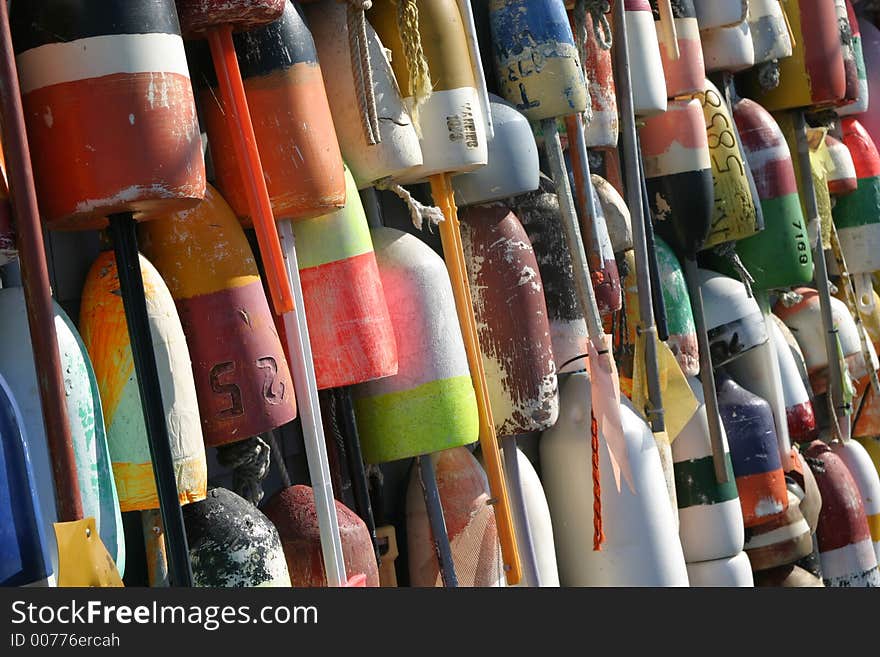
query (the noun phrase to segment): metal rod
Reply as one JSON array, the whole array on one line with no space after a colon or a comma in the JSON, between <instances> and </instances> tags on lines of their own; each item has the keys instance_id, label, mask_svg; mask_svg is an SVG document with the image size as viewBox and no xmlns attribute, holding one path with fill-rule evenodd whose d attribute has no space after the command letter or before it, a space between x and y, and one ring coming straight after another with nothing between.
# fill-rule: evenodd
<instances>
[{"instance_id":1,"label":"metal rod","mask_svg":"<svg viewBox=\"0 0 880 657\"><path fill-rule=\"evenodd\" d=\"M165 535L170 579L173 586L192 586L192 576L187 539L179 499L170 439L150 326L137 244L136 224L131 213L122 213L109 216L122 298L142 408Z\"/></svg>"},{"instance_id":2,"label":"metal rod","mask_svg":"<svg viewBox=\"0 0 880 657\"><path fill-rule=\"evenodd\" d=\"M502 449L508 483L517 531L517 538L523 569L523 580L527 587L542 587L539 567L521 483L518 457L517 436L507 436L502 439Z\"/></svg>"},{"instance_id":3,"label":"metal rod","mask_svg":"<svg viewBox=\"0 0 880 657\"><path fill-rule=\"evenodd\" d=\"M420 485L422 490L433 539L433 542L444 587L449 588L459 587L451 548L449 540L440 496L436 481L435 471L432 456L428 454L416 458Z\"/></svg>"}]
</instances>

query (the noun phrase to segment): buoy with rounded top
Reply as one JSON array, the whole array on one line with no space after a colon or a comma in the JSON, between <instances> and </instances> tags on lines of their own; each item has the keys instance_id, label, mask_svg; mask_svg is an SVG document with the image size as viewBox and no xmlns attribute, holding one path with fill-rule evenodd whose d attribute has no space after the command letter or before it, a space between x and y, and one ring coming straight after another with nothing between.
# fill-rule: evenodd
<instances>
[{"instance_id":1,"label":"buoy with rounded top","mask_svg":"<svg viewBox=\"0 0 880 657\"><path fill-rule=\"evenodd\" d=\"M687 563L687 570L689 581L691 587L744 587L749 588L754 586L753 575L748 556L742 550L737 555L718 560Z\"/></svg>"},{"instance_id":2,"label":"buoy with rounded top","mask_svg":"<svg viewBox=\"0 0 880 657\"><path fill-rule=\"evenodd\" d=\"M719 411L729 441L731 458L746 529L765 523L784 514L788 506L788 496L780 457L772 412L767 401L743 388L721 369L715 374Z\"/></svg>"},{"instance_id":3,"label":"buoy with rounded top","mask_svg":"<svg viewBox=\"0 0 880 657\"><path fill-rule=\"evenodd\" d=\"M817 532L823 579L827 587L880 587L880 574L864 506L857 485L844 461L826 444L818 440L811 443L805 453L821 493L822 503Z\"/></svg>"},{"instance_id":4,"label":"buoy with rounded top","mask_svg":"<svg viewBox=\"0 0 880 657\"><path fill-rule=\"evenodd\" d=\"M723 426L722 433L725 449L725 461L729 479L727 483L718 483L715 473L705 404L701 385L695 377L689 376L688 382L700 405L697 411L672 444L679 522L679 535L685 558L689 564L731 558L743 550L744 536L743 517Z\"/></svg>"},{"instance_id":5,"label":"buoy with rounded top","mask_svg":"<svg viewBox=\"0 0 880 657\"><path fill-rule=\"evenodd\" d=\"M261 509L277 529L292 587L327 587L327 582L323 562L318 524L315 510L313 490L308 486L297 485L284 488L271 498ZM352 577L362 573L366 575L366 587L379 587L378 568L369 532L363 520L339 501L335 501L335 506L347 576Z\"/></svg>"},{"instance_id":6,"label":"buoy with rounded top","mask_svg":"<svg viewBox=\"0 0 880 657\"><path fill-rule=\"evenodd\" d=\"M532 463L522 450L516 448L520 481L525 509L525 514L528 520L531 540L535 552L541 587L556 587L560 585L550 510L542 483ZM521 533L518 529L517 537L520 538ZM522 582L516 586L523 586Z\"/></svg>"},{"instance_id":7,"label":"buoy with rounded top","mask_svg":"<svg viewBox=\"0 0 880 657\"><path fill-rule=\"evenodd\" d=\"M658 37L658 42L665 79L667 97L672 98L701 91L705 74L705 67L698 22L693 0L680 0L671 4L679 55L676 59L669 45L665 43L660 34L662 30L658 12L654 14Z\"/></svg>"},{"instance_id":8,"label":"buoy with rounded top","mask_svg":"<svg viewBox=\"0 0 880 657\"><path fill-rule=\"evenodd\" d=\"M423 163L419 139L411 118L400 94L399 82L395 77L383 45L369 21L365 21L366 40L379 135L366 135L364 124L364 109L359 90L359 76L355 71L347 17L350 11L345 3L307 3L304 8L310 30L313 35L334 126L343 158L350 168L359 190L381 181L393 181Z\"/></svg>"},{"instance_id":9,"label":"buoy with rounded top","mask_svg":"<svg viewBox=\"0 0 880 657\"><path fill-rule=\"evenodd\" d=\"M753 45L755 64L761 64L786 58L792 55L792 45L785 15L781 6L779 0L749 0L748 7L748 21Z\"/></svg>"},{"instance_id":10,"label":"buoy with rounded top","mask_svg":"<svg viewBox=\"0 0 880 657\"><path fill-rule=\"evenodd\" d=\"M831 446L832 450L846 465L859 491L865 511L871 538L878 561L880 564L880 476L869 454L861 444L854 440L848 440L844 442L834 442Z\"/></svg>"},{"instance_id":11,"label":"buoy with rounded top","mask_svg":"<svg viewBox=\"0 0 880 657\"><path fill-rule=\"evenodd\" d=\"M766 343L768 336L763 314L756 300L749 293L740 281L702 268L698 272L698 281L702 292L712 363L715 368L720 368L748 351Z\"/></svg>"},{"instance_id":12,"label":"buoy with rounded top","mask_svg":"<svg viewBox=\"0 0 880 657\"><path fill-rule=\"evenodd\" d=\"M850 9L848 9L846 0L834 0L834 4L839 28L839 36L841 44L841 52L844 63L845 85L845 93L838 106L845 107L859 102L860 85L859 74L859 57L856 53L853 29L850 24ZM854 113L860 113L866 110L867 106L860 111Z\"/></svg>"},{"instance_id":13,"label":"buoy with rounded top","mask_svg":"<svg viewBox=\"0 0 880 657\"><path fill-rule=\"evenodd\" d=\"M617 254L621 254L633 248L633 239L630 213L625 201L613 185L605 179L595 174L591 174L592 185L601 207L613 252Z\"/></svg>"},{"instance_id":14,"label":"buoy with rounded top","mask_svg":"<svg viewBox=\"0 0 880 657\"><path fill-rule=\"evenodd\" d=\"M505 581L494 512L489 503L489 488L485 473L473 455L463 446L422 457L434 460L438 489L459 586L466 587L505 586ZM424 500L420 485L418 468L413 466L406 494L406 524L410 585L417 587L433 587L441 585L441 577Z\"/></svg>"},{"instance_id":15,"label":"buoy with rounded top","mask_svg":"<svg viewBox=\"0 0 880 657\"><path fill-rule=\"evenodd\" d=\"M693 0L700 27L703 30L723 27L739 23L747 17L747 3L729 2L718 2L718 0Z\"/></svg>"},{"instance_id":16,"label":"buoy with rounded top","mask_svg":"<svg viewBox=\"0 0 880 657\"><path fill-rule=\"evenodd\" d=\"M793 563L812 553L812 541L810 527L800 509L800 501L796 495L788 490L788 507L782 515L751 527L746 530L745 550L754 571L766 570Z\"/></svg>"},{"instance_id":17,"label":"buoy with rounded top","mask_svg":"<svg viewBox=\"0 0 880 657\"><path fill-rule=\"evenodd\" d=\"M809 442L816 438L818 429L810 394L799 370L798 365L789 343L780 327L781 321L773 314L768 325L770 338L773 342L779 368L789 434L792 443L798 443Z\"/></svg>"},{"instance_id":18,"label":"buoy with rounded top","mask_svg":"<svg viewBox=\"0 0 880 657\"><path fill-rule=\"evenodd\" d=\"M208 491L206 498L183 507L183 512L195 587L291 587L291 582L278 532L275 527L261 511L241 497L226 489L217 487Z\"/></svg>"},{"instance_id":19,"label":"buoy with rounded top","mask_svg":"<svg viewBox=\"0 0 880 657\"><path fill-rule=\"evenodd\" d=\"M32 466L27 443L24 434L24 420L5 379L0 374L0 586L19 586L50 585L54 583L54 573L45 533L45 524L42 518L37 479ZM43 495L53 497L51 487Z\"/></svg>"},{"instance_id":20,"label":"buoy with rounded top","mask_svg":"<svg viewBox=\"0 0 880 657\"><path fill-rule=\"evenodd\" d=\"M102 252L91 266L83 289L80 313L82 338L93 363L101 398L111 460L122 511L157 509L159 504L128 333L119 286L115 257L111 252ZM169 432L180 504L188 504L205 498L207 485L207 466L193 373L182 327L169 291L159 274L149 261L141 255L140 264L145 287L147 307Z\"/></svg>"},{"instance_id":21,"label":"buoy with rounded top","mask_svg":"<svg viewBox=\"0 0 880 657\"><path fill-rule=\"evenodd\" d=\"M164 216L140 226L139 241L142 251L161 275L175 301L191 358L205 444L213 447L242 440L276 428L292 420L296 414L295 397L287 362L248 241L233 212L222 196L208 184L204 201L196 208Z\"/></svg>"},{"instance_id":22,"label":"buoy with rounded top","mask_svg":"<svg viewBox=\"0 0 880 657\"><path fill-rule=\"evenodd\" d=\"M674 355L685 376L695 376L699 374L699 349L691 303L683 270L679 261L672 250L659 236L655 236L655 251L665 307L668 333L667 344Z\"/></svg>"},{"instance_id":23,"label":"buoy with rounded top","mask_svg":"<svg viewBox=\"0 0 880 657\"><path fill-rule=\"evenodd\" d=\"M852 155L846 145L831 135L826 135L825 142L828 152L831 166L828 172L828 188L831 195L839 196L855 192L858 188L858 180Z\"/></svg>"},{"instance_id":24,"label":"buoy with rounded top","mask_svg":"<svg viewBox=\"0 0 880 657\"><path fill-rule=\"evenodd\" d=\"M233 35L235 47L273 213L276 220L309 218L325 214L343 206L347 200L342 160L313 39L297 5L287 1L280 19L260 27ZM245 184L234 148L234 136L229 128L214 69L206 43L195 42L188 45L190 61L195 72L205 130L208 135L218 188L246 226L252 223Z\"/></svg>"},{"instance_id":25,"label":"buoy with rounded top","mask_svg":"<svg viewBox=\"0 0 880 657\"><path fill-rule=\"evenodd\" d=\"M754 66L755 62L754 42L751 35L749 22L745 16L738 24L721 27L700 30L706 73L713 73L721 71L730 72L738 72Z\"/></svg>"},{"instance_id":26,"label":"buoy with rounded top","mask_svg":"<svg viewBox=\"0 0 880 657\"><path fill-rule=\"evenodd\" d=\"M880 97L880 49L880 29L870 20L864 17L859 17L857 21L860 33L868 87L869 106L867 111L859 116L859 120L864 126L875 142L880 138L880 107L876 104L870 104L870 97Z\"/></svg>"},{"instance_id":27,"label":"buoy with rounded top","mask_svg":"<svg viewBox=\"0 0 880 657\"><path fill-rule=\"evenodd\" d=\"M149 218L152 213L194 206L204 194L205 174L197 116L174 0L110 0L98 4L77 0L60 5L42 0L18 1L11 4L10 19L36 189L42 218L51 228L83 230L108 226L108 214L131 211L137 220ZM138 144L139 157L131 157L132 144ZM72 162L80 175L72 173Z\"/></svg>"},{"instance_id":28,"label":"buoy with rounded top","mask_svg":"<svg viewBox=\"0 0 880 657\"><path fill-rule=\"evenodd\" d=\"M585 59L583 65L591 104L592 118L585 126L585 139L587 148L616 148L619 134L619 121L615 86L611 58L611 50L602 48L597 40L592 16L589 12L586 18Z\"/></svg>"},{"instance_id":29,"label":"buoy with rounded top","mask_svg":"<svg viewBox=\"0 0 880 657\"><path fill-rule=\"evenodd\" d=\"M479 340L497 435L502 437L543 430L555 423L558 415L558 386L547 311L539 269L528 236L516 217L505 204L469 206L461 212L461 236L478 328Z\"/></svg>"},{"instance_id":30,"label":"buoy with rounded top","mask_svg":"<svg viewBox=\"0 0 880 657\"><path fill-rule=\"evenodd\" d=\"M594 535L593 512L593 482L590 467L590 407L591 385L588 373L577 372L567 376L561 387L559 421L543 433L539 444L543 481L551 513L560 579L563 586L688 586L688 580L684 557L666 487L666 483L655 440L649 428L635 412L628 400L622 397L620 409L629 462L636 488L633 492L623 479L617 491L604 437L599 434L599 463L602 505L602 522L606 539L600 552L591 550Z\"/></svg>"},{"instance_id":31,"label":"buoy with rounded top","mask_svg":"<svg viewBox=\"0 0 880 657\"><path fill-rule=\"evenodd\" d=\"M634 112L636 116L645 117L666 111L668 94L665 79L664 72L652 9L648 0L624 0L625 21L628 38L628 51Z\"/></svg>"},{"instance_id":32,"label":"buoy with rounded top","mask_svg":"<svg viewBox=\"0 0 880 657\"><path fill-rule=\"evenodd\" d=\"M397 346L398 368L396 375L356 385L352 391L359 433L365 462L378 463L406 458L475 442L478 438L478 423L476 401L459 326L456 320L452 290L444 263L434 251L415 236L390 228L376 228L372 232L376 250L376 258Z\"/></svg>"}]
</instances>

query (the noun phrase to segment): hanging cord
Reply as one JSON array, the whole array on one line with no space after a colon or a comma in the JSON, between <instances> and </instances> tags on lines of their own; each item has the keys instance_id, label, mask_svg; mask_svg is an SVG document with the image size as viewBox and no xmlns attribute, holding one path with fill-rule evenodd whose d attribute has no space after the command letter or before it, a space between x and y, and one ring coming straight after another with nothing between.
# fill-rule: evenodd
<instances>
[{"instance_id":1,"label":"hanging cord","mask_svg":"<svg viewBox=\"0 0 880 657\"><path fill-rule=\"evenodd\" d=\"M443 212L437 207L429 205L424 205L414 198L412 194L399 184L393 183L386 179L378 181L374 186L378 189L390 191L397 195L406 205L409 211L412 222L417 229L422 230L424 222L427 222L429 230L431 226L436 225L445 220Z\"/></svg>"},{"instance_id":2,"label":"hanging cord","mask_svg":"<svg viewBox=\"0 0 880 657\"><path fill-rule=\"evenodd\" d=\"M349 51L363 127L366 139L369 145L374 145L381 142L372 71L371 61L367 36L365 12L371 8L372 0L347 0L347 26L349 45Z\"/></svg>"},{"instance_id":3,"label":"hanging cord","mask_svg":"<svg viewBox=\"0 0 880 657\"><path fill-rule=\"evenodd\" d=\"M264 493L261 483L268 472L270 463L270 452L269 445L258 435L245 440L223 445L217 448L217 456L220 464L233 469L233 490L255 506L262 500Z\"/></svg>"},{"instance_id":4,"label":"hanging cord","mask_svg":"<svg viewBox=\"0 0 880 657\"><path fill-rule=\"evenodd\" d=\"M746 289L748 297L753 297L752 286L756 280L752 277L736 252L735 248L736 242L726 242L715 247L712 251L718 256L726 259L734 269Z\"/></svg>"},{"instance_id":5,"label":"hanging cord","mask_svg":"<svg viewBox=\"0 0 880 657\"><path fill-rule=\"evenodd\" d=\"M591 440L592 462L593 494L593 523L594 527L593 548L594 551L601 551L601 546L605 539L602 516L601 487L600 479L599 456L598 423L592 408L591 411Z\"/></svg>"},{"instance_id":6,"label":"hanging cord","mask_svg":"<svg viewBox=\"0 0 880 657\"><path fill-rule=\"evenodd\" d=\"M284 488L289 488L292 484L292 482L284 461L284 457L276 438L274 432L270 430L264 434L266 441L269 445L273 461L278 469Z\"/></svg>"},{"instance_id":7,"label":"hanging cord","mask_svg":"<svg viewBox=\"0 0 880 657\"><path fill-rule=\"evenodd\" d=\"M432 86L428 64L422 46L419 28L419 15L416 0L398 0L397 23L406 65L409 74L408 85L408 95L413 97L413 102L410 111L414 126L419 137L422 136L419 118L419 107L430 98L432 91Z\"/></svg>"}]
</instances>

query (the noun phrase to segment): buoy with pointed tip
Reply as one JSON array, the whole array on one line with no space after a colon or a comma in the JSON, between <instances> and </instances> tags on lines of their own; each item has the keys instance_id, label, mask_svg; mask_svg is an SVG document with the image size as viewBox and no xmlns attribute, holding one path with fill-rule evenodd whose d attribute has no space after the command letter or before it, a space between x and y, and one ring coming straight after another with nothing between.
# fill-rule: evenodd
<instances>
[{"instance_id":1,"label":"buoy with pointed tip","mask_svg":"<svg viewBox=\"0 0 880 657\"><path fill-rule=\"evenodd\" d=\"M792 45L785 15L779 0L750 0L748 4L748 16L749 28L753 44L755 63L760 64L786 58L792 55Z\"/></svg>"},{"instance_id":2,"label":"buoy with pointed tip","mask_svg":"<svg viewBox=\"0 0 880 657\"><path fill-rule=\"evenodd\" d=\"M831 446L832 450L846 465L855 482L860 494L867 518L869 530L877 559L880 564L880 476L869 454L861 444L853 440L842 442L834 442Z\"/></svg>"},{"instance_id":3,"label":"buoy with pointed tip","mask_svg":"<svg viewBox=\"0 0 880 657\"><path fill-rule=\"evenodd\" d=\"M750 588L754 586L753 575L748 556L742 550L737 555L718 560L698 562L688 562L687 567L689 582L691 587L743 587Z\"/></svg>"},{"instance_id":4,"label":"buoy with pointed tip","mask_svg":"<svg viewBox=\"0 0 880 657\"><path fill-rule=\"evenodd\" d=\"M700 30L706 73L724 72L738 72L752 67L755 63L755 56L754 45L750 30L750 24L745 16L741 21L735 24L723 27L704 29Z\"/></svg>"},{"instance_id":5,"label":"buoy with pointed tip","mask_svg":"<svg viewBox=\"0 0 880 657\"><path fill-rule=\"evenodd\" d=\"M677 58L661 37L661 25L659 12L654 14L660 52L665 78L667 97L672 98L701 91L705 74L705 66L698 22L693 0L680 0L671 4L679 54Z\"/></svg>"},{"instance_id":6,"label":"buoy with pointed tip","mask_svg":"<svg viewBox=\"0 0 880 657\"><path fill-rule=\"evenodd\" d=\"M631 221L631 215L624 199L612 184L605 179L596 174L591 174L591 181L602 211L614 254L620 254L633 248L633 241Z\"/></svg>"},{"instance_id":7,"label":"buoy with pointed tip","mask_svg":"<svg viewBox=\"0 0 880 657\"><path fill-rule=\"evenodd\" d=\"M810 442L817 437L818 429L810 393L802 377L790 344L779 325L786 326L773 314L768 325L770 337L773 341L780 373L789 436L792 443Z\"/></svg>"},{"instance_id":8,"label":"buoy with pointed tip","mask_svg":"<svg viewBox=\"0 0 880 657\"><path fill-rule=\"evenodd\" d=\"M659 236L655 236L655 249L666 314L668 334L667 344L674 355L685 376L695 376L699 374L699 349L691 302L688 292L687 285L681 265L674 252Z\"/></svg>"},{"instance_id":9,"label":"buoy with pointed tip","mask_svg":"<svg viewBox=\"0 0 880 657\"><path fill-rule=\"evenodd\" d=\"M858 188L858 180L852 155L846 145L831 135L826 135L825 144L828 150L831 166L828 175L828 190L831 195L839 196L855 192ZM832 260L829 265L835 262Z\"/></svg>"},{"instance_id":10,"label":"buoy with pointed tip","mask_svg":"<svg viewBox=\"0 0 880 657\"><path fill-rule=\"evenodd\" d=\"M625 20L628 37L628 51L634 112L636 116L645 117L666 111L668 94L665 79L663 65L651 6L648 0L625 0Z\"/></svg>"}]
</instances>

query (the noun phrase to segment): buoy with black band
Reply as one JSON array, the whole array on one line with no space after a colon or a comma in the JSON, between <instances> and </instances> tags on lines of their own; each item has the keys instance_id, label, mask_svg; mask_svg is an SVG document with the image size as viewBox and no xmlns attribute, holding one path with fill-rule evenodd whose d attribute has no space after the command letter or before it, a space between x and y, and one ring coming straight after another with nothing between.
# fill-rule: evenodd
<instances>
[{"instance_id":1,"label":"buoy with black band","mask_svg":"<svg viewBox=\"0 0 880 657\"><path fill-rule=\"evenodd\" d=\"M789 488L788 493L788 505L784 514L746 529L745 551L754 571L768 570L793 563L812 553L813 548L810 528L801 510L800 500Z\"/></svg>"}]
</instances>

